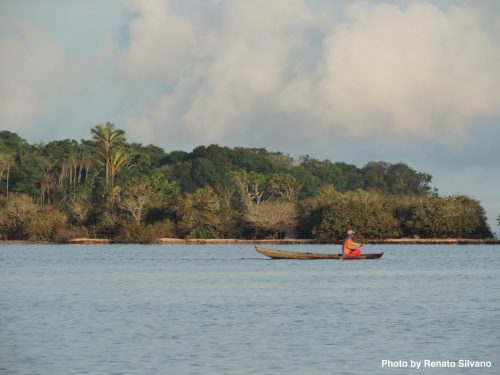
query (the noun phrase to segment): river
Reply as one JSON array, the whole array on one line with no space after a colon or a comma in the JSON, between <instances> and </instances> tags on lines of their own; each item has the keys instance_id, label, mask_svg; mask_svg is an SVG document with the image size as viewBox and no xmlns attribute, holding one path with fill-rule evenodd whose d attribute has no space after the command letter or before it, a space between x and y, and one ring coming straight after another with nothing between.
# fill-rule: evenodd
<instances>
[{"instance_id":1,"label":"river","mask_svg":"<svg viewBox=\"0 0 500 375\"><path fill-rule=\"evenodd\" d=\"M380 260L351 261L333 260L298 261L265 259L250 245L68 245L0 244L0 375L142 374L399 374L403 373L500 374L500 245L372 245L365 248L367 252L385 252ZM286 246L271 246L295 251L338 252L338 246L314 245ZM429 367L439 361L438 365L454 363L453 369ZM483 368L470 368L482 360Z\"/></svg>"}]
</instances>

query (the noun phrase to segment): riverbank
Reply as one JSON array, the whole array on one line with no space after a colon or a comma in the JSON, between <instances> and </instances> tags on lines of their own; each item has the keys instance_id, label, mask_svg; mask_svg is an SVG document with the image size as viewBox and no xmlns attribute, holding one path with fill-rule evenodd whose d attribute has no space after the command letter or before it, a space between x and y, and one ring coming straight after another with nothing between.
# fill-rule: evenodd
<instances>
[{"instance_id":1,"label":"riverbank","mask_svg":"<svg viewBox=\"0 0 500 375\"><path fill-rule=\"evenodd\" d=\"M155 244L257 244L295 245L312 244L316 244L316 241L312 239L260 239L256 240L236 239L191 239L169 238L160 238L152 242ZM419 244L426 245L430 244L451 245L463 244L468 245L472 244L476 245L487 244L500 244L500 240L496 239L456 239L452 238L438 239L425 239L404 238L400 239L392 239L370 240L366 241L367 244L395 244L399 245L412 244ZM107 243L111 243L111 240L99 239L75 239L68 242L77 244L92 243L100 244Z\"/></svg>"},{"instance_id":2,"label":"riverbank","mask_svg":"<svg viewBox=\"0 0 500 375\"><path fill-rule=\"evenodd\" d=\"M310 239L269 239L253 240L231 239L189 239L167 238L162 238L155 241L153 243L162 244L281 244L290 245L313 244L318 243L314 240ZM365 241L368 244L396 244L400 245L409 244L447 244L451 245L462 244L500 244L500 240L496 239L455 239L451 238L441 239L422 239L405 238L401 239L392 239L370 240Z\"/></svg>"},{"instance_id":3,"label":"riverbank","mask_svg":"<svg viewBox=\"0 0 500 375\"><path fill-rule=\"evenodd\" d=\"M189 239L167 238L161 238L153 242L159 244L282 244L291 245L312 244L316 242L311 239L264 239L256 240L234 239Z\"/></svg>"},{"instance_id":4,"label":"riverbank","mask_svg":"<svg viewBox=\"0 0 500 375\"><path fill-rule=\"evenodd\" d=\"M400 245L409 244L420 244L427 245L431 244L442 245L468 245L475 244L473 245L490 244L500 244L500 239L458 239L454 238L432 239L425 239L403 238L401 239L395 239L373 240L369 240L365 243L372 244L396 244Z\"/></svg>"},{"instance_id":5,"label":"riverbank","mask_svg":"<svg viewBox=\"0 0 500 375\"><path fill-rule=\"evenodd\" d=\"M191 244L195 245L216 244L222 245L227 244L254 244L295 245L316 244L317 242L311 239L261 239L257 240L235 239L191 239L169 238L160 238L153 241L152 244ZM500 239L457 239L453 238L437 239L425 239L404 238L400 239L367 240L366 244L408 245L427 245L431 244L438 245L495 245L500 244ZM98 238L77 238L66 241L65 244L112 244L113 240ZM46 241L19 241L0 241L0 244L46 244L50 242Z\"/></svg>"}]
</instances>

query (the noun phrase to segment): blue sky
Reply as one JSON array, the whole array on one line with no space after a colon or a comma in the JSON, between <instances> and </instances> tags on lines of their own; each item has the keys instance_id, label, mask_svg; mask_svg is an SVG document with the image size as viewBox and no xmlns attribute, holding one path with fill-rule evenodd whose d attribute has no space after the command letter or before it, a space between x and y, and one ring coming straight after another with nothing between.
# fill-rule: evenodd
<instances>
[{"instance_id":1,"label":"blue sky","mask_svg":"<svg viewBox=\"0 0 500 375\"><path fill-rule=\"evenodd\" d=\"M362 165L372 160L403 162L434 176L434 183L442 195L466 194L480 200L487 211L491 228L498 232L496 218L500 212L500 31L500 2L493 1L416 1L236 0L126 0L122 1L0 0L0 128L14 131L33 143L65 138L90 138L89 129L98 123L110 121L126 131L130 141L155 144L169 150L179 149L190 150L200 144L261 147L287 152L296 158L303 154Z\"/></svg>"}]
</instances>

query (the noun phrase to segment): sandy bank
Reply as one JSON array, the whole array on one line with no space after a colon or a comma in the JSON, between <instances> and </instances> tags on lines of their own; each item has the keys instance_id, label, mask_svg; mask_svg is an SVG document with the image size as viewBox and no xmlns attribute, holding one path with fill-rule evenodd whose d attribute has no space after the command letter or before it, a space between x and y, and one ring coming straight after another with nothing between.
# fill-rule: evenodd
<instances>
[{"instance_id":1,"label":"sandy bank","mask_svg":"<svg viewBox=\"0 0 500 375\"><path fill-rule=\"evenodd\" d=\"M169 238L160 238L152 242L155 244L211 244L275 244L294 245L315 244L316 242L311 239L264 239L256 240L234 239L191 239ZM491 245L500 244L500 239L457 239L453 238L437 239L425 239L404 238L400 239L367 240L366 244L383 244L406 245L420 244L425 245L482 245L487 244ZM109 239L95 238L76 238L64 242L67 244L110 244L114 242ZM44 244L49 243L48 241L0 241L0 244Z\"/></svg>"},{"instance_id":2,"label":"sandy bank","mask_svg":"<svg viewBox=\"0 0 500 375\"><path fill-rule=\"evenodd\" d=\"M167 238L161 238L154 241L154 243L161 244L310 244L315 242L310 239L269 239L255 240L233 239L189 239Z\"/></svg>"},{"instance_id":3,"label":"sandy bank","mask_svg":"<svg viewBox=\"0 0 500 375\"><path fill-rule=\"evenodd\" d=\"M153 242L159 244L283 244L288 245L315 244L316 242L311 239L270 239L254 240L232 239L189 239L167 238L161 238ZM425 239L404 238L400 239L392 239L370 240L366 241L367 244L398 244L402 245L407 244L447 244L451 245L462 244L500 244L500 240L496 239L457 239L453 238L439 239Z\"/></svg>"},{"instance_id":4,"label":"sandy bank","mask_svg":"<svg viewBox=\"0 0 500 375\"><path fill-rule=\"evenodd\" d=\"M71 239L64 243L71 244L108 244L112 242L112 241L108 239L92 238L78 238L74 239Z\"/></svg>"},{"instance_id":5,"label":"sandy bank","mask_svg":"<svg viewBox=\"0 0 500 375\"><path fill-rule=\"evenodd\" d=\"M373 240L368 240L367 243L374 244L446 244L450 245L463 244L500 244L500 240L496 239L458 239L454 238L432 239L423 239L405 238L400 239L395 239Z\"/></svg>"}]
</instances>

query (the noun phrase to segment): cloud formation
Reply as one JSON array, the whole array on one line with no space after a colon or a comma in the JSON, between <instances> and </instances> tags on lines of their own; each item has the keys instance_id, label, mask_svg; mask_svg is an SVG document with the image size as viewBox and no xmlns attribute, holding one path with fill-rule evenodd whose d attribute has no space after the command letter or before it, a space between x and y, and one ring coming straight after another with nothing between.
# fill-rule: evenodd
<instances>
[{"instance_id":1,"label":"cloud formation","mask_svg":"<svg viewBox=\"0 0 500 375\"><path fill-rule=\"evenodd\" d=\"M480 184L484 203L491 208L491 223L497 215L495 181L489 180L498 173L498 144L500 112L500 6L493 0L434 1L412 0L363 1L293 0L125 0L103 4L97 0L83 2L33 2L29 7L15 2L0 2L0 128L14 131L33 142L45 142L63 137L89 138L89 128L100 122L111 121L126 130L129 140L159 145L167 149L189 149L200 144L217 143L233 146L255 146L288 152L294 156L309 153L313 156L362 164L370 160L402 161L444 179L438 186L451 194L459 187L470 193L480 192L470 180L490 182ZM465 166L471 171L485 171L482 178L464 172ZM97 20L100 27L89 26Z\"/></svg>"},{"instance_id":2,"label":"cloud formation","mask_svg":"<svg viewBox=\"0 0 500 375\"><path fill-rule=\"evenodd\" d=\"M413 2L403 6L381 3L355 3L347 7L344 17L338 20L323 8L311 7L306 0L252 1L237 0L212 2L203 9L212 9L212 18L195 11L198 0L183 2L184 6L164 0L136 0L129 4L136 16L130 24L128 45L119 51L122 74L147 99L130 120L129 131L133 133L136 127L143 136L176 133L180 138L193 139L193 144L255 137L256 132L265 138L272 134L295 134L296 138L319 142L327 136L346 138L370 138L388 134L398 140L430 140L438 143L465 138L481 118L500 116L500 47L492 28L486 28L481 13L465 6L442 9L425 2Z\"/></svg>"},{"instance_id":3,"label":"cloud formation","mask_svg":"<svg viewBox=\"0 0 500 375\"><path fill-rule=\"evenodd\" d=\"M364 3L349 7L346 20L334 27L324 42L324 53L320 77L313 89L315 102L327 110L320 114L320 120L332 126L342 126L347 133L358 137L365 134L369 136L382 132L400 139L429 139L451 135L455 138L466 134L475 119L484 116L498 115L500 110L500 48L482 27L480 17L469 9L456 7L445 11L427 3L414 3L404 8L388 4L373 5Z\"/></svg>"},{"instance_id":4,"label":"cloud formation","mask_svg":"<svg viewBox=\"0 0 500 375\"><path fill-rule=\"evenodd\" d=\"M252 125L254 116L266 110L270 101L275 101L280 91L284 87L286 76L295 63L292 54L301 59L300 52L306 49L307 31L316 27L317 16L300 0L270 2L264 1L233 1L221 3L219 16L208 21L202 17L175 14L171 6L161 0L149 1L134 1L131 9L139 14L131 23L128 47L119 53L123 71L131 81L142 75L152 79L148 83L140 82L143 92L157 96L152 98L154 104L144 109L132 122L141 124L141 130L150 129L152 133L162 129L167 132L174 131L193 137L202 142L217 142L233 134L244 134Z\"/></svg>"},{"instance_id":5,"label":"cloud formation","mask_svg":"<svg viewBox=\"0 0 500 375\"><path fill-rule=\"evenodd\" d=\"M332 140L367 139L383 148L431 141L436 147L465 140L500 117L500 18L497 12L488 13L474 1L460 6L439 7L430 2L347 2L347 8L330 9L327 1L291 0L229 0L124 0L128 13L124 31L111 50L105 42L88 61L69 61L65 52L49 34L29 23L11 18L0 20L0 120L5 127L25 134L30 133L44 115L56 117L63 97L70 107L67 118L81 119L82 137L95 122L113 121L127 130L131 139L172 147L186 148L204 143L266 146L281 149L294 144L305 145L306 150L328 148ZM51 134L69 134L66 128ZM98 60L101 66L88 64Z\"/></svg>"},{"instance_id":6,"label":"cloud formation","mask_svg":"<svg viewBox=\"0 0 500 375\"><path fill-rule=\"evenodd\" d=\"M31 133L36 130L36 119L56 105L57 100L63 96L71 85L72 76L71 65L64 53L45 32L24 21L12 19L1 19L0 42L0 53L2 57L0 61L0 123L2 128L16 131L22 133Z\"/></svg>"}]
</instances>

